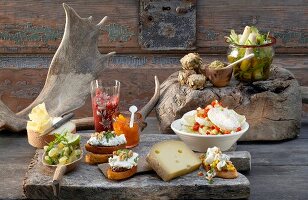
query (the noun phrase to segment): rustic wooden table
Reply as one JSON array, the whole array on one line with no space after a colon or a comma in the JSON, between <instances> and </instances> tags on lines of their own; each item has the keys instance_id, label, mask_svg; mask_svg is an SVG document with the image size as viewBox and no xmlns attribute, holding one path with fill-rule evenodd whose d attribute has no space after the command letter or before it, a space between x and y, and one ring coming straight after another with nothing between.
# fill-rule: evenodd
<instances>
[{"instance_id":1,"label":"rustic wooden table","mask_svg":"<svg viewBox=\"0 0 308 200\"><path fill-rule=\"evenodd\" d=\"M281 142L245 143L240 143L236 149L250 151L252 158L252 169L249 173L245 174L249 179L251 186L251 199L305 199L308 195L307 184L308 186L308 180L306 175L308 170L308 118L304 118L302 122L301 134L297 139ZM17 199L24 198L22 187L24 176L30 161L34 154L35 150L27 142L25 135L2 132L0 135L0 180L0 199ZM148 121L149 126L145 129L144 134L151 133L159 133L157 126L157 121L153 118L149 118Z\"/></svg>"}]
</instances>

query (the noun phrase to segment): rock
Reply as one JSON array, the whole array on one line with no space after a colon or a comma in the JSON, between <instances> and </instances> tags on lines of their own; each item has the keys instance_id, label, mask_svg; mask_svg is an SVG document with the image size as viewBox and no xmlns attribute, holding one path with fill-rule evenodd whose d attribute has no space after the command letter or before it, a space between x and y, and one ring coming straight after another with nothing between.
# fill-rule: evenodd
<instances>
[{"instance_id":1,"label":"rock","mask_svg":"<svg viewBox=\"0 0 308 200\"><path fill-rule=\"evenodd\" d=\"M235 179L226 179L214 178L214 183L211 184L203 177L198 176L198 171L202 171L205 175L205 171L201 169L167 182L162 180L153 172L136 175L126 180L118 181L107 180L96 165L88 165L82 161L75 170L69 173L64 175L61 185L61 189L59 199L151 199L240 199L248 198L250 194L250 185L249 181L243 174L239 173L239 177ZM41 162L43 150L37 150L25 177L23 187L25 196L30 199L53 199L52 182L53 170L46 168ZM133 149L142 157L146 155L153 144L163 140L178 139L178 137L173 135L151 134L145 134L141 136L141 143ZM250 154L247 152L229 152L232 161L239 170L250 170ZM86 142L89 136L85 137L83 133L82 140L82 145Z\"/></svg>"},{"instance_id":2,"label":"rock","mask_svg":"<svg viewBox=\"0 0 308 200\"><path fill-rule=\"evenodd\" d=\"M241 172L244 171L250 171L251 169L251 156L249 152L247 151L233 151L231 152L223 152L226 154L230 157L230 159L237 170Z\"/></svg>"},{"instance_id":3,"label":"rock","mask_svg":"<svg viewBox=\"0 0 308 200\"><path fill-rule=\"evenodd\" d=\"M173 133L170 127L171 123L175 120L181 118L183 114L198 107L202 107L210 103L216 99L222 102L223 105L233 109L240 114L245 115L250 126L249 131L240 139L244 141L257 141L268 140L273 141L294 138L300 133L300 125L302 105L301 98L300 88L298 83L294 76L288 70L273 66L271 71L271 75L268 80L255 82L251 84L241 83L232 79L229 86L218 88L208 85L202 90L194 90L186 86L180 86L177 77L177 72L171 75L161 86L161 96L156 108L157 116L160 124L160 128L163 133Z\"/></svg>"}]
</instances>

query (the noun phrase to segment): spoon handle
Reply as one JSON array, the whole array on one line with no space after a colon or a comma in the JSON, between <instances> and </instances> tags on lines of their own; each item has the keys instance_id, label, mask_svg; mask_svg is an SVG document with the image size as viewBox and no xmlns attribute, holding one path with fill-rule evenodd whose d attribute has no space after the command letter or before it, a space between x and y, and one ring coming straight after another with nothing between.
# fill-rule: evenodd
<instances>
[{"instance_id":1,"label":"spoon handle","mask_svg":"<svg viewBox=\"0 0 308 200\"><path fill-rule=\"evenodd\" d=\"M133 126L134 118L134 112L131 113L130 125L129 123L130 128L134 127Z\"/></svg>"},{"instance_id":2,"label":"spoon handle","mask_svg":"<svg viewBox=\"0 0 308 200\"><path fill-rule=\"evenodd\" d=\"M247 54L249 55L245 56L242 58L226 66L225 68L229 68L232 67L237 64L243 61L244 60L249 59L253 57L254 57L254 53L250 53L252 54Z\"/></svg>"},{"instance_id":3,"label":"spoon handle","mask_svg":"<svg viewBox=\"0 0 308 200\"><path fill-rule=\"evenodd\" d=\"M60 181L62 180L63 176L65 173L67 168L66 165L58 165L54 173L52 185L55 198L56 197L58 197L60 192Z\"/></svg>"}]
</instances>

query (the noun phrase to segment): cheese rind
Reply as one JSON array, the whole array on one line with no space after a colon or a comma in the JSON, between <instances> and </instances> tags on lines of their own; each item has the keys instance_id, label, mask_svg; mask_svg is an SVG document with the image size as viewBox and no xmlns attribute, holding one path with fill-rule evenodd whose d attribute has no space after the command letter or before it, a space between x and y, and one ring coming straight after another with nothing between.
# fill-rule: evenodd
<instances>
[{"instance_id":1,"label":"cheese rind","mask_svg":"<svg viewBox=\"0 0 308 200\"><path fill-rule=\"evenodd\" d=\"M146 159L149 164L154 170L164 181L168 181L175 178L189 173L198 169L201 165L201 161L198 157L192 150L188 148L186 144L181 141L169 140L168 141L164 141L156 144L152 147Z\"/></svg>"}]
</instances>

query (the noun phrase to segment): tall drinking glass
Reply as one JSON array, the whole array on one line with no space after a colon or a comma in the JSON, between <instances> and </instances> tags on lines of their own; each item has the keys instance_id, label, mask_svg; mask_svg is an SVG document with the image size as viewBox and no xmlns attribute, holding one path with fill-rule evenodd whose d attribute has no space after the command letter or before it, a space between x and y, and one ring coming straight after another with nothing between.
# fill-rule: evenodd
<instances>
[{"instance_id":1,"label":"tall drinking glass","mask_svg":"<svg viewBox=\"0 0 308 200\"><path fill-rule=\"evenodd\" d=\"M112 115L119 110L119 102L120 86L120 82L116 80L114 85L107 85L102 83L102 80L95 80L91 82L91 92L92 106L94 121L95 131L98 132L104 131L113 130L112 121Z\"/></svg>"}]
</instances>

